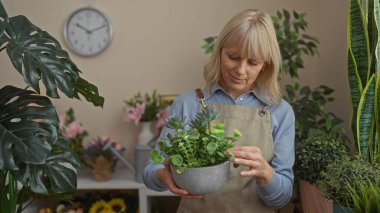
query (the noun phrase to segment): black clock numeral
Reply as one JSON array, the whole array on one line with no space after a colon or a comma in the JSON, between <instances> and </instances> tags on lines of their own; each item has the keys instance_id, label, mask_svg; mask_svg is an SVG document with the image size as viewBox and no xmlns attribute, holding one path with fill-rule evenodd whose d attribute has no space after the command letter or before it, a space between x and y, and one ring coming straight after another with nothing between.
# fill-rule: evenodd
<instances>
[{"instance_id":1,"label":"black clock numeral","mask_svg":"<svg viewBox=\"0 0 380 213\"><path fill-rule=\"evenodd\" d=\"M93 52L93 48L91 47L89 47L89 51L92 52Z\"/></svg>"}]
</instances>

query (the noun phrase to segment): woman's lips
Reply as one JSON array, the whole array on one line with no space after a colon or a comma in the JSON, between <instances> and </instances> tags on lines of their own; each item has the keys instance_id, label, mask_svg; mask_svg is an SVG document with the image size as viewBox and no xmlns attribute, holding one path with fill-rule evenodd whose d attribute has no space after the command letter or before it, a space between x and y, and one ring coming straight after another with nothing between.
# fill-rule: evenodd
<instances>
[{"instance_id":1,"label":"woman's lips","mask_svg":"<svg viewBox=\"0 0 380 213\"><path fill-rule=\"evenodd\" d=\"M231 78L233 82L238 83L242 83L246 80L238 78L237 78L231 75Z\"/></svg>"}]
</instances>

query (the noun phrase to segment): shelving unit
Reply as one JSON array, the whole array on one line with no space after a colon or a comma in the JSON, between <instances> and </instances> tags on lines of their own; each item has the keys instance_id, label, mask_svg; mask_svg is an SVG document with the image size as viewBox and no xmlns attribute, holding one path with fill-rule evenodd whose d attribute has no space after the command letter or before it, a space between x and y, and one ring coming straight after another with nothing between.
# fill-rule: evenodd
<instances>
[{"instance_id":1,"label":"shelving unit","mask_svg":"<svg viewBox=\"0 0 380 213\"><path fill-rule=\"evenodd\" d=\"M154 196L176 196L169 191L161 192L154 191L149 189L142 183L136 182L135 179L134 174L128 170L123 168L118 168L112 175L112 179L108 181L102 182L93 181L91 171L87 170L80 171L78 178L77 190L91 190L112 189L116 190L129 189L134 189L138 191L139 201L139 213L150 213L150 208L149 197Z\"/></svg>"},{"instance_id":2,"label":"shelving unit","mask_svg":"<svg viewBox=\"0 0 380 213\"><path fill-rule=\"evenodd\" d=\"M142 183L136 182L134 174L125 168L117 168L113 174L111 180L103 182L93 181L91 171L86 169L80 171L78 175L77 190L101 190L105 189L118 190L126 190L128 189L137 190L138 194L139 204L139 213L150 213L150 206L149 197L156 196L176 196L169 191L161 192L154 191L149 189ZM37 212L37 207L32 205L22 213L33 213Z\"/></svg>"}]
</instances>

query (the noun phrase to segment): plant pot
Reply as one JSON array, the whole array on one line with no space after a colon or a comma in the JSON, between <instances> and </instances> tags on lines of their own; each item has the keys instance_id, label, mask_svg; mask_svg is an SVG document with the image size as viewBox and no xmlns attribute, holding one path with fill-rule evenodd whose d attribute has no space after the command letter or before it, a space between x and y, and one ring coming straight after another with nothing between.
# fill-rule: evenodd
<instances>
[{"instance_id":1,"label":"plant pot","mask_svg":"<svg viewBox=\"0 0 380 213\"><path fill-rule=\"evenodd\" d=\"M95 181L99 181L101 182L110 180L112 175L112 167L114 163L114 162L102 156L98 156L92 164L92 170L93 178Z\"/></svg>"},{"instance_id":2,"label":"plant pot","mask_svg":"<svg viewBox=\"0 0 380 213\"><path fill-rule=\"evenodd\" d=\"M333 205L333 213L353 213L356 212L352 209L347 207L343 207L334 202Z\"/></svg>"},{"instance_id":3,"label":"plant pot","mask_svg":"<svg viewBox=\"0 0 380 213\"><path fill-rule=\"evenodd\" d=\"M332 213L333 211L332 201L331 200L327 200L323 198L319 190L316 186L315 184L310 184L308 181L300 179L299 182L299 187L301 199L301 203L302 207L304 213L321 213L319 212L328 213Z\"/></svg>"},{"instance_id":4,"label":"plant pot","mask_svg":"<svg viewBox=\"0 0 380 213\"><path fill-rule=\"evenodd\" d=\"M225 184L229 177L230 167L230 161L226 161L222 163L217 165L207 167L195 168L188 168L183 172L179 174L177 171L177 167L172 165L171 170L174 181L178 187L182 188L186 190L193 195L203 195L215 193L217 191Z\"/></svg>"}]
</instances>

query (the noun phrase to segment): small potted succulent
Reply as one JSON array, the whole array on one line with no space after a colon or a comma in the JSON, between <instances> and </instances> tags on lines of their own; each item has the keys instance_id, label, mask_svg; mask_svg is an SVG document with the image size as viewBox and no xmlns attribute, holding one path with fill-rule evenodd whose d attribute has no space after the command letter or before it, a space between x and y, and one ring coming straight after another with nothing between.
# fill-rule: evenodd
<instances>
[{"instance_id":1,"label":"small potted succulent","mask_svg":"<svg viewBox=\"0 0 380 213\"><path fill-rule=\"evenodd\" d=\"M228 179L230 166L230 152L226 151L232 148L234 143L242 134L237 130L233 130L232 136L226 136L224 129L225 125L221 123L214 123L213 121L219 118L218 112L211 108L206 108L198 113L196 117L189 123L190 128L186 130L184 128L186 124L184 118L173 117L169 119L165 126L175 131L175 135L168 134L166 139L158 142L161 152L154 149L151 153L151 158L155 164L163 163L166 159L171 165L171 170L175 183L180 187L185 189L190 193L196 195L202 195L214 193L221 188Z\"/></svg>"}]
</instances>

